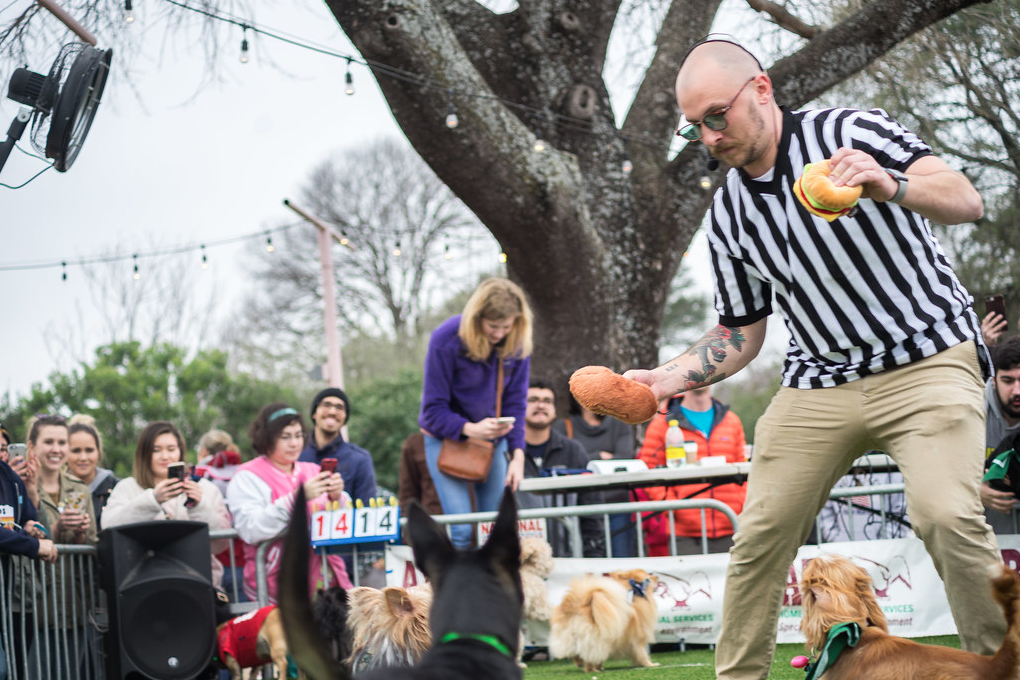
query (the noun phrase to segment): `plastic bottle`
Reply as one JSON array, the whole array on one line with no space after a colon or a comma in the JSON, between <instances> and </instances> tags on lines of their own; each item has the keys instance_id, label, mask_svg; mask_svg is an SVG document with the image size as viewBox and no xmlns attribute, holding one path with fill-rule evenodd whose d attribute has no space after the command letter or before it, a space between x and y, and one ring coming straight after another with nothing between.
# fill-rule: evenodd
<instances>
[{"instance_id":1,"label":"plastic bottle","mask_svg":"<svg viewBox=\"0 0 1020 680\"><path fill-rule=\"evenodd\" d=\"M668 426L665 437L666 466L670 468L680 467L686 464L686 452L684 446L684 437L681 429L680 429L678 420L673 419L668 422Z\"/></svg>"}]
</instances>

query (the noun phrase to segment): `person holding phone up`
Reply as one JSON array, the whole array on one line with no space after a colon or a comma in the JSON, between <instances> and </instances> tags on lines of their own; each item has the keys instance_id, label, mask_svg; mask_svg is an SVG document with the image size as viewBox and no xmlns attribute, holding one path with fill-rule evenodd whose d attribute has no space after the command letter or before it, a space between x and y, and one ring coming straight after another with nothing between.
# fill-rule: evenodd
<instances>
[{"instance_id":1,"label":"person holding phone up","mask_svg":"<svg viewBox=\"0 0 1020 680\"><path fill-rule=\"evenodd\" d=\"M324 459L321 466L316 463L299 460L305 440L304 422L297 410L284 403L271 403L261 409L249 428L249 435L254 449L259 455L241 466L228 484L227 499L238 534L245 543L244 586L246 595L253 600L257 599L256 564L257 547L263 542L272 541L265 555L269 602L275 603L283 540L291 515L295 510L308 513L316 504L320 509L335 501L342 509L353 503L346 491L343 477L335 472L337 459ZM352 586L344 561L339 553L326 555L327 568L323 578L322 555L309 547L309 579L310 593L337 585L349 590ZM295 492L303 486L308 502L304 508L295 508Z\"/></svg>"},{"instance_id":2,"label":"person holding phone up","mask_svg":"<svg viewBox=\"0 0 1020 680\"><path fill-rule=\"evenodd\" d=\"M992 346L996 344L1000 338L1008 329L1008 321L1006 315L1004 294L995 294L984 297L985 313L981 323L981 333L987 345Z\"/></svg>"},{"instance_id":3,"label":"person holding phone up","mask_svg":"<svg viewBox=\"0 0 1020 680\"><path fill-rule=\"evenodd\" d=\"M208 524L211 530L231 528L231 521L222 494L213 483L205 479L195 480L185 474L184 457L185 443L178 429L169 421L156 421L145 427L139 437L133 465L133 476L122 480L114 487L101 518L102 529L132 523L164 519L202 521ZM213 585L219 589L222 581L223 566L214 556L230 544L227 539L211 540L211 560Z\"/></svg>"}]
</instances>

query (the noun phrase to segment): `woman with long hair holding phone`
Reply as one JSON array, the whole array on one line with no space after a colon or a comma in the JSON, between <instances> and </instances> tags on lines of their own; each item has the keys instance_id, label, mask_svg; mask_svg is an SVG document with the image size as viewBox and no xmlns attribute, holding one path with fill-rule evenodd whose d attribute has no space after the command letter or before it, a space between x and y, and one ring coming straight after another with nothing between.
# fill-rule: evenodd
<instances>
[{"instance_id":1,"label":"woman with long hair holding phone","mask_svg":"<svg viewBox=\"0 0 1020 680\"><path fill-rule=\"evenodd\" d=\"M524 474L524 418L529 379L532 344L532 313L522 289L508 279L492 278L482 282L471 295L462 313L443 322L430 336L426 358L419 424L425 436L426 462L445 514L472 512L471 487L473 483L476 512L496 510L505 486L516 489ZM468 482L440 471L439 460L443 440L462 440L468 437L492 441L494 445L492 464L488 476L480 482ZM471 546L471 525L452 525L449 533L456 548L465 549ZM501 363L503 371L500 417L496 418L497 386Z\"/></svg>"},{"instance_id":2,"label":"woman with long hair holding phone","mask_svg":"<svg viewBox=\"0 0 1020 680\"><path fill-rule=\"evenodd\" d=\"M222 494L214 484L205 479L193 480L190 475L171 472L179 470L184 473L184 440L179 430L169 421L156 421L145 427L139 437L133 465L133 476L120 481L113 489L101 518L102 529L132 523L164 519L202 521L208 524L211 530L230 528L231 522ZM215 587L221 587L223 566L214 556L230 543L225 539L211 541L212 582Z\"/></svg>"}]
</instances>

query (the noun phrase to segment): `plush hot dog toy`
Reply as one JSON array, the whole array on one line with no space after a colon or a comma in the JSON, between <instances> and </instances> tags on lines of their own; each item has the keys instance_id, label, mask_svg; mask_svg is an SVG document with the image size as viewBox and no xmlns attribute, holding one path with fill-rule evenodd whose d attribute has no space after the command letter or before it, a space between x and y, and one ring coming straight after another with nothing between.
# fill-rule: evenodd
<instances>
[{"instance_id":1,"label":"plush hot dog toy","mask_svg":"<svg viewBox=\"0 0 1020 680\"><path fill-rule=\"evenodd\" d=\"M800 178L795 182L794 191L797 198L809 212L825 219L830 222L849 213L856 205L862 193L862 187L835 186L829 177L831 170L829 160L824 160L819 162L806 165Z\"/></svg>"},{"instance_id":2,"label":"plush hot dog toy","mask_svg":"<svg viewBox=\"0 0 1020 680\"><path fill-rule=\"evenodd\" d=\"M638 424L650 420L656 413L658 404L650 387L626 378L603 366L588 366L579 369L572 374L569 383L570 391L581 405L597 414L610 415L628 424Z\"/></svg>"}]
</instances>

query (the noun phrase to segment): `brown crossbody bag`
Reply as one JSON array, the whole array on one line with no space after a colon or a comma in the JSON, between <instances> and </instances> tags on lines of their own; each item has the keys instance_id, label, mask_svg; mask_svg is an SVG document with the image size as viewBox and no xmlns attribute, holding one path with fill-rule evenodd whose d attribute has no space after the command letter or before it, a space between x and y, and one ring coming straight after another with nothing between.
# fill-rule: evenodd
<instances>
[{"instance_id":1,"label":"brown crossbody bag","mask_svg":"<svg viewBox=\"0 0 1020 680\"><path fill-rule=\"evenodd\" d=\"M467 481L477 482L484 481L488 477L494 455L494 443L488 440L469 437L463 440L442 439L438 462L438 467L441 472L452 477ZM498 357L495 418L500 416L504 377L503 359Z\"/></svg>"}]
</instances>

